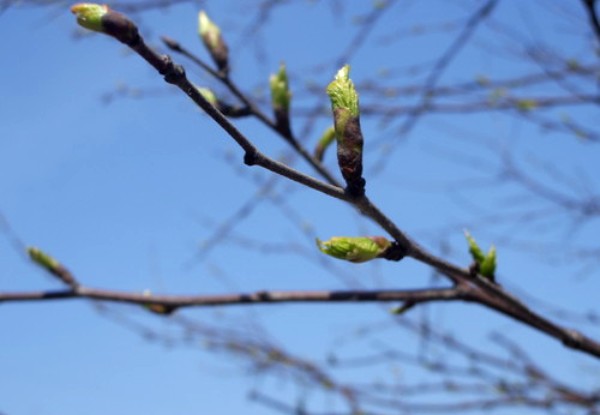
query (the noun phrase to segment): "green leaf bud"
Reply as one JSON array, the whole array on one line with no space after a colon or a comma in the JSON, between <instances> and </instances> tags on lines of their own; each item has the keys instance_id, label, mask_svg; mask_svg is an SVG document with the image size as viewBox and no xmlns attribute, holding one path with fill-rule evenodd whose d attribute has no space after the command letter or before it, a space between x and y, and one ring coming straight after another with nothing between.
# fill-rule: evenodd
<instances>
[{"instance_id":1,"label":"green leaf bud","mask_svg":"<svg viewBox=\"0 0 600 415\"><path fill-rule=\"evenodd\" d=\"M78 24L87 29L99 32L104 32L102 21L102 17L108 13L109 9L107 5L103 5L91 3L79 3L71 6L71 12L75 14L77 19Z\"/></svg>"},{"instance_id":2,"label":"green leaf bud","mask_svg":"<svg viewBox=\"0 0 600 415\"><path fill-rule=\"evenodd\" d=\"M495 277L496 263L496 250L493 244L484 259L480 264L479 271L482 276L494 281Z\"/></svg>"},{"instance_id":3,"label":"green leaf bud","mask_svg":"<svg viewBox=\"0 0 600 415\"><path fill-rule=\"evenodd\" d=\"M484 254L483 252L469 232L465 230L464 232L469 246L469 251L475 264L475 270L482 276L489 279L493 282L495 280L496 260L496 248L492 245L487 254Z\"/></svg>"},{"instance_id":4,"label":"green leaf bud","mask_svg":"<svg viewBox=\"0 0 600 415\"><path fill-rule=\"evenodd\" d=\"M282 63L277 73L270 76L269 83L270 83L271 97L276 123L279 130L282 131L285 136L291 136L291 131L289 115L289 109L292 95L289 89L289 83L285 65Z\"/></svg>"},{"instance_id":5,"label":"green leaf bud","mask_svg":"<svg viewBox=\"0 0 600 415\"><path fill-rule=\"evenodd\" d=\"M59 262L55 259L41 250L37 248L33 247L28 247L27 252L29 256L32 261L46 270L51 273L55 275L59 271L61 267Z\"/></svg>"},{"instance_id":6,"label":"green leaf bud","mask_svg":"<svg viewBox=\"0 0 600 415\"><path fill-rule=\"evenodd\" d=\"M105 33L130 46L135 45L140 39L137 26L128 18L122 14L111 10L108 6L91 3L79 3L71 7L71 11L76 15L78 24L88 29L98 32Z\"/></svg>"},{"instance_id":7,"label":"green leaf bud","mask_svg":"<svg viewBox=\"0 0 600 415\"><path fill-rule=\"evenodd\" d=\"M196 87L196 88L205 99L214 106L218 106L218 100L216 96L213 91L207 88L200 87Z\"/></svg>"},{"instance_id":8,"label":"green leaf bud","mask_svg":"<svg viewBox=\"0 0 600 415\"><path fill-rule=\"evenodd\" d=\"M32 261L44 269L52 275L71 287L76 288L78 284L73 276L68 269L59 263L56 259L39 249L34 247L27 247L27 253Z\"/></svg>"},{"instance_id":9,"label":"green leaf bud","mask_svg":"<svg viewBox=\"0 0 600 415\"><path fill-rule=\"evenodd\" d=\"M478 245L475 240L467 230L465 230L464 233L468 243L470 253L475 263L480 264L484 261L485 257L483 252Z\"/></svg>"},{"instance_id":10,"label":"green leaf bud","mask_svg":"<svg viewBox=\"0 0 600 415\"><path fill-rule=\"evenodd\" d=\"M221 30L215 23L210 20L208 16L204 11L200 11L198 20L199 24L199 34L205 46L211 55L219 70L227 72L228 70L228 48L221 34Z\"/></svg>"},{"instance_id":11,"label":"green leaf bud","mask_svg":"<svg viewBox=\"0 0 600 415\"><path fill-rule=\"evenodd\" d=\"M335 139L335 128L332 126L325 130L325 131L319 140L316 147L314 152L314 156L317 160L322 161L324 156L324 154L327 149Z\"/></svg>"},{"instance_id":12,"label":"green leaf bud","mask_svg":"<svg viewBox=\"0 0 600 415\"><path fill-rule=\"evenodd\" d=\"M356 263L366 262L384 255L386 250L393 244L385 238L376 236L377 237L333 237L326 241L317 240L317 245L320 251L333 257Z\"/></svg>"},{"instance_id":13,"label":"green leaf bud","mask_svg":"<svg viewBox=\"0 0 600 415\"><path fill-rule=\"evenodd\" d=\"M358 117L359 113L358 95L352 81L349 77L350 67L347 63L337 72L333 81L327 86L327 93L330 98L333 110L340 109L344 109L348 111L350 116Z\"/></svg>"},{"instance_id":14,"label":"green leaf bud","mask_svg":"<svg viewBox=\"0 0 600 415\"><path fill-rule=\"evenodd\" d=\"M362 177L362 168L363 138L360 126L358 98L354 85L349 76L350 66L345 64L337 73L334 79L327 87L327 92L330 98L333 112L335 132L337 143L337 151L338 165L347 185L346 191L353 196L362 196L364 192L365 181Z\"/></svg>"},{"instance_id":15,"label":"green leaf bud","mask_svg":"<svg viewBox=\"0 0 600 415\"><path fill-rule=\"evenodd\" d=\"M277 73L270 76L270 84L272 104L274 109L280 109L287 112L289 109L291 98L291 93L289 89L289 83L285 65L282 63Z\"/></svg>"}]
</instances>

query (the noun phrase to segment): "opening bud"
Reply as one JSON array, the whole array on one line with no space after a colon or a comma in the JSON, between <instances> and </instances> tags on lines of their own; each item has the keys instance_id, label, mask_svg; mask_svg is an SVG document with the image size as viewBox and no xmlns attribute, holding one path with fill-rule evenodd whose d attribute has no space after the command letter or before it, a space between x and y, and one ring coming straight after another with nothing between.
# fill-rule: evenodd
<instances>
[{"instance_id":1,"label":"opening bud","mask_svg":"<svg viewBox=\"0 0 600 415\"><path fill-rule=\"evenodd\" d=\"M386 252L392 245L390 241L383 237L379 236L371 237L333 237L326 241L317 240L317 245L321 252L336 258L356 263L366 262L374 259L384 257Z\"/></svg>"},{"instance_id":2,"label":"opening bud","mask_svg":"<svg viewBox=\"0 0 600 415\"><path fill-rule=\"evenodd\" d=\"M469 251L474 262L475 270L482 276L493 282L495 281L496 259L496 249L493 244L485 255L470 233L465 230L464 233L468 243Z\"/></svg>"},{"instance_id":3,"label":"opening bud","mask_svg":"<svg viewBox=\"0 0 600 415\"><path fill-rule=\"evenodd\" d=\"M102 5L91 3L80 3L72 6L71 10L76 16L78 24L88 29L109 35L130 46L134 45L141 40L139 35L137 26L128 18L123 14L113 11L106 5Z\"/></svg>"},{"instance_id":4,"label":"opening bud","mask_svg":"<svg viewBox=\"0 0 600 415\"><path fill-rule=\"evenodd\" d=\"M76 17L79 25L90 30L100 32L104 32L102 24L102 17L108 13L109 9L107 5L103 5L91 3L79 3L71 6L71 11Z\"/></svg>"},{"instance_id":5,"label":"opening bud","mask_svg":"<svg viewBox=\"0 0 600 415\"><path fill-rule=\"evenodd\" d=\"M274 114L277 126L286 135L291 135L291 131L289 115L289 109L292 95L289 89L289 83L285 65L282 63L277 73L270 76L269 83L270 83L271 97Z\"/></svg>"},{"instance_id":6,"label":"opening bud","mask_svg":"<svg viewBox=\"0 0 600 415\"><path fill-rule=\"evenodd\" d=\"M349 76L350 66L346 65L337 72L334 79L327 87L327 92L330 98L333 112L335 133L337 144L337 151L338 165L347 185L346 191L353 196L362 196L364 193L365 181L362 177L362 168L363 138L360 126L358 96L353 83Z\"/></svg>"},{"instance_id":7,"label":"opening bud","mask_svg":"<svg viewBox=\"0 0 600 415\"><path fill-rule=\"evenodd\" d=\"M289 90L289 83L285 64L282 63L278 72L270 76L270 84L272 103L273 107L277 112L278 108L287 112L289 109L291 98L291 93Z\"/></svg>"}]
</instances>

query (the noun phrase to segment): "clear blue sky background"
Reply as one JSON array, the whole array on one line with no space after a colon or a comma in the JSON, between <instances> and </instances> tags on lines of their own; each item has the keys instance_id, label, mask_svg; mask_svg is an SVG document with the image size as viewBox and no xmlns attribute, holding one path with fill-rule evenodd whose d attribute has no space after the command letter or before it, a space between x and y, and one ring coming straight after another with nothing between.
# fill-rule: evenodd
<instances>
[{"instance_id":1,"label":"clear blue sky background","mask_svg":"<svg viewBox=\"0 0 600 415\"><path fill-rule=\"evenodd\" d=\"M0 14L0 211L21 242L43 248L71 268L84 285L130 291L193 294L270 289L341 289L349 286L407 288L429 285L431 271L411 261L354 266L323 258L316 251L311 231L324 239L334 235L382 233L343 204L279 179L274 189L300 217L292 220L267 197L200 261L195 257L218 226L256 195L268 174L242 165L242 153L228 137L138 58L111 39L98 35L75 39L76 24L66 5L39 8L12 7ZM368 193L402 228L438 253L441 241L453 247L447 255L456 262L469 263L461 232L468 226L485 246L493 242L498 246L502 284L577 312L597 308L598 259L569 259L563 254L571 249L597 247L598 221L578 225L560 213L505 226L501 223L475 223L487 212L555 211L557 207L524 198L522 189L493 180L498 163L496 150L485 149L487 139L510 151L535 176L547 182L548 176L530 164L533 157L556 166L579 185L560 188L569 195L596 193L600 170L597 146L565 135L546 133L517 117L496 114L440 116L423 120L406 140L397 140L397 123L386 126L364 120L368 159L367 166ZM199 341L190 347L170 347L153 343L99 314L91 303L70 301L4 305L0 306L0 413L11 415L73 414L264 413L265 409L244 400L248 387L261 386L294 397L298 390L290 383L279 384L239 369L238 360L207 353ZM265 91L268 75L284 60L290 69L295 108L309 108L327 99L302 92L310 86L324 87L338 68L335 59L356 32L355 18L371 10L372 2L350 1L342 14L327 2L297 2L278 8L255 36L248 29L256 13L253 2L213 2L205 6L230 41L234 80L247 91ZM278 343L318 361L331 350L350 356L371 352L374 344L342 342L356 326L387 321L379 306L297 305L184 311L184 315L219 325L260 324ZM353 78L361 83L416 64L431 64L456 36L456 29L423 36L405 36L389 45L381 42L387 36L423 25L453 22L458 28L477 2L414 2L394 6L365 44L350 57ZM597 362L564 349L557 342L474 306L441 305L428 308L434 322L472 343L491 346L485 336L496 328L527 346L549 370L569 380L578 379L583 386L599 385ZM497 9L496 21L507 23L526 43L540 37L562 53L584 63L596 61L583 37L585 20L578 5L567 6L558 1L532 2L504 1ZM515 44L486 27L450 67L441 84L475 79L480 74L496 79L537 70L505 46ZM158 35L167 34L207 58L196 34L197 5L188 4L142 15L140 26L150 43L158 44ZM0 238L0 291L56 289L59 285L30 264L4 231ZM270 131L250 119L235 122L267 154L278 158L289 151ZM165 335L177 333L169 324L132 307L112 307L119 314L140 319ZM117 99L106 106L101 97L122 85L157 92L142 99ZM286 253L263 252L242 246L242 238L294 249ZM404 333L388 330L382 338L415 351L418 344ZM397 147L384 172L368 175L385 146ZM309 148L331 120L320 119L303 139ZM203 73L178 57L198 85L213 85ZM460 154L490 164L480 171L465 161L459 163L448 154ZM597 114L575 107L563 111L590 123ZM544 255L520 248L515 242L542 243ZM600 339L598 327L583 326L587 333ZM302 131L303 117L293 120L296 133ZM396 105L402 98L391 97L380 105ZM336 402L325 401L324 408L339 409ZM404 80L418 85L424 75ZM545 91L532 89L526 92L539 97ZM412 376L409 368L399 367L405 377ZM295 163L299 169L312 173L305 164ZM549 254L549 245L563 249ZM332 153L326 161L334 167Z\"/></svg>"}]
</instances>

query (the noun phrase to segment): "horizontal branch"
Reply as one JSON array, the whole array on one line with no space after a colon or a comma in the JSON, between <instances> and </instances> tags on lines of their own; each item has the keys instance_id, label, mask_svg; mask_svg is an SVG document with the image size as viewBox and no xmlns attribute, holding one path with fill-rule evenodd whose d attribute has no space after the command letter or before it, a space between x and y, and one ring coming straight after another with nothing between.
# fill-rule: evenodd
<instances>
[{"instance_id":1,"label":"horizontal branch","mask_svg":"<svg viewBox=\"0 0 600 415\"><path fill-rule=\"evenodd\" d=\"M411 290L379 290L319 291L258 291L250 293L243 293L208 295L154 295L146 293L133 293L84 287L80 287L73 290L38 291L24 292L0 292L0 303L77 299L88 299L131 304L163 306L170 309L189 307L199 307L244 304L254 304L316 302L330 303L335 302L404 302L419 303L435 301L448 301L465 300L462 291L456 288Z\"/></svg>"}]
</instances>

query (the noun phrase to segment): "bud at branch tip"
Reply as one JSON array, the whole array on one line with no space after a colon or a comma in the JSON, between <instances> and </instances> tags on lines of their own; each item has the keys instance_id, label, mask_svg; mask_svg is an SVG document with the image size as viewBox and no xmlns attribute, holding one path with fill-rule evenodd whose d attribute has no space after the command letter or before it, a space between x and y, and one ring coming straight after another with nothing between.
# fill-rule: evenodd
<instances>
[{"instance_id":1,"label":"bud at branch tip","mask_svg":"<svg viewBox=\"0 0 600 415\"><path fill-rule=\"evenodd\" d=\"M79 3L71 6L71 12L76 16L78 24L90 30L99 32L103 32L102 17L108 13L109 9L107 5L103 5L91 3Z\"/></svg>"},{"instance_id":2,"label":"bud at branch tip","mask_svg":"<svg viewBox=\"0 0 600 415\"><path fill-rule=\"evenodd\" d=\"M205 11L200 11L198 18L198 32L204 44L217 66L219 70L226 72L228 71L228 48L221 34L221 30L216 24L211 21Z\"/></svg>"}]
</instances>

